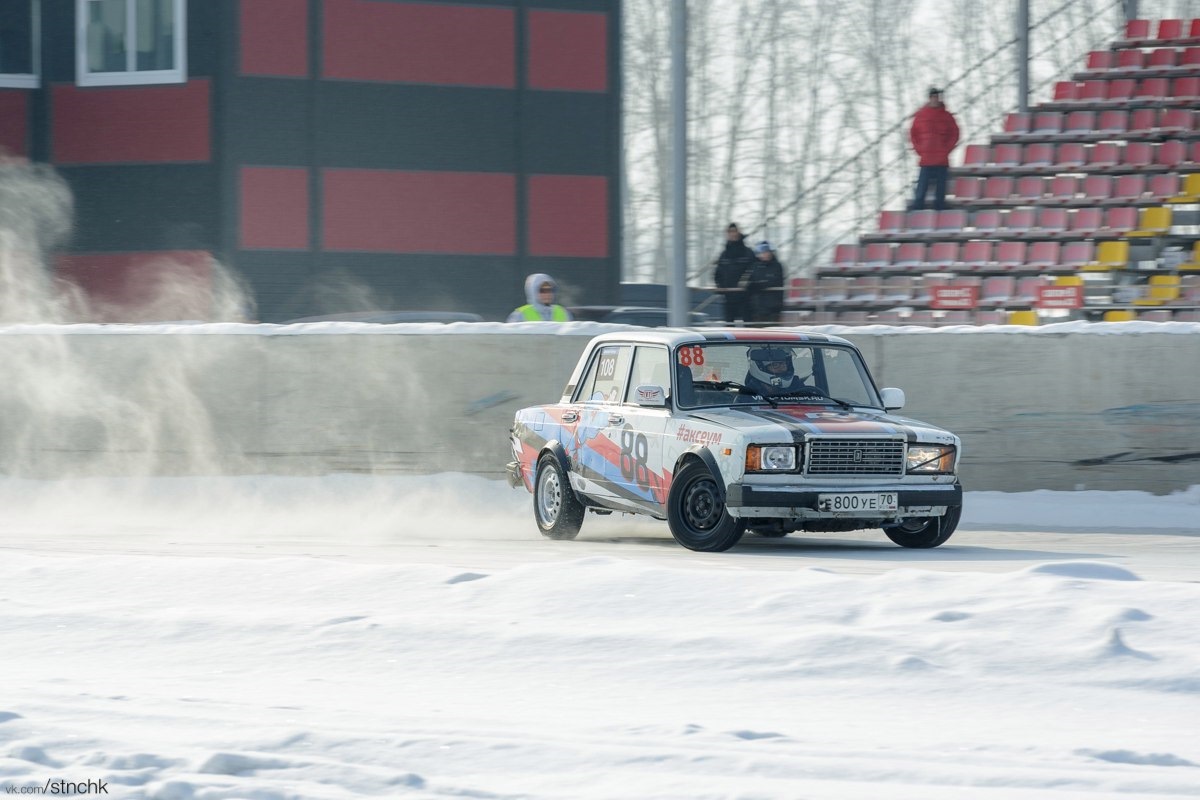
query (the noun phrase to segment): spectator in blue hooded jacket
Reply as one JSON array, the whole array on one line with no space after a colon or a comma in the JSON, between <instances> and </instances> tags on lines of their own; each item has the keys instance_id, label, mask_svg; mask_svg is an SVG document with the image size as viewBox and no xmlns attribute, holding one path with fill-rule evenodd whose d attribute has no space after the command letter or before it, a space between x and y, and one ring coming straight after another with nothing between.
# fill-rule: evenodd
<instances>
[{"instance_id":1,"label":"spectator in blue hooded jacket","mask_svg":"<svg viewBox=\"0 0 1200 800\"><path fill-rule=\"evenodd\" d=\"M557 284L549 274L537 273L528 276L525 283L526 304L515 309L507 318L507 322L540 321L550 321L563 322L572 320L572 316L566 308L556 303L557 295Z\"/></svg>"}]
</instances>

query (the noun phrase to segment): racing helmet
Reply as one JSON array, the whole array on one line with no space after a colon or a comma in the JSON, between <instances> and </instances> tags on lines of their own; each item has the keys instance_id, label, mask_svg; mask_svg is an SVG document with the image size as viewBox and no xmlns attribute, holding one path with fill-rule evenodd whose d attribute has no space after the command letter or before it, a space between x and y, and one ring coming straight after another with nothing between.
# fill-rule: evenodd
<instances>
[{"instance_id":1,"label":"racing helmet","mask_svg":"<svg viewBox=\"0 0 1200 800\"><path fill-rule=\"evenodd\" d=\"M749 362L749 372L752 377L766 385L778 387L789 385L795 375L792 354L789 349L775 346L757 346L748 350L747 355Z\"/></svg>"}]
</instances>

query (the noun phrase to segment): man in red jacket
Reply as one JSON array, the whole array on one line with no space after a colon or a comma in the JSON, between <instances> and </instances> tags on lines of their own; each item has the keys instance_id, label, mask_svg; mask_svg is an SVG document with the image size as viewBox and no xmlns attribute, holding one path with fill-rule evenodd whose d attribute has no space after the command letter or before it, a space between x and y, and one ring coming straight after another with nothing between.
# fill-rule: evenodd
<instances>
[{"instance_id":1,"label":"man in red jacket","mask_svg":"<svg viewBox=\"0 0 1200 800\"><path fill-rule=\"evenodd\" d=\"M945 197L949 172L949 155L958 143L959 131L955 118L946 108L942 100L942 90L936 87L929 90L927 103L915 114L910 131L910 140L919 160L920 169L915 194L908 210L919 210L925 208L925 199L931 184L934 190L933 209L941 211L945 206Z\"/></svg>"}]
</instances>

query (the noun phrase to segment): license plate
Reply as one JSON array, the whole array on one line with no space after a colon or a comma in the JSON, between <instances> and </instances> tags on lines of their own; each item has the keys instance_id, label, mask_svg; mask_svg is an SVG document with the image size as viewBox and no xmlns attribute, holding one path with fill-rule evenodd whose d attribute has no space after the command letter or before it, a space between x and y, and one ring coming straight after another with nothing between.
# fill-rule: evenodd
<instances>
[{"instance_id":1,"label":"license plate","mask_svg":"<svg viewBox=\"0 0 1200 800\"><path fill-rule=\"evenodd\" d=\"M818 510L830 512L892 511L898 510L897 493L891 492L883 493L854 493L822 494L818 495Z\"/></svg>"}]
</instances>

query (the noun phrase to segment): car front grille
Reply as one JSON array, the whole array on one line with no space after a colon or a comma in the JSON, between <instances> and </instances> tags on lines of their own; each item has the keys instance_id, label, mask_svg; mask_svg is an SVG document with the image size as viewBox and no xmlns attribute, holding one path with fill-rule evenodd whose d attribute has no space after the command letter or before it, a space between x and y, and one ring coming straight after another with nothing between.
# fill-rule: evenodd
<instances>
[{"instance_id":1,"label":"car front grille","mask_svg":"<svg viewBox=\"0 0 1200 800\"><path fill-rule=\"evenodd\" d=\"M905 441L892 439L863 439L820 438L808 440L806 473L813 475L902 475L904 470Z\"/></svg>"}]
</instances>

